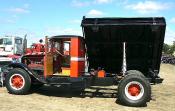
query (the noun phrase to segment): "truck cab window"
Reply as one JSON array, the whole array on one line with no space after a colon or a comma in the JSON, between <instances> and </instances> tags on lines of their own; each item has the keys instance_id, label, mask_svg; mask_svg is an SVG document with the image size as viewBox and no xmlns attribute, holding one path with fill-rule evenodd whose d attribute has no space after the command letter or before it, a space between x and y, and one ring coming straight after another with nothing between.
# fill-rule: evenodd
<instances>
[{"instance_id":1,"label":"truck cab window","mask_svg":"<svg viewBox=\"0 0 175 111\"><path fill-rule=\"evenodd\" d=\"M15 43L18 44L22 44L22 39L15 39Z\"/></svg>"},{"instance_id":2,"label":"truck cab window","mask_svg":"<svg viewBox=\"0 0 175 111\"><path fill-rule=\"evenodd\" d=\"M12 45L12 39L10 38L4 38L3 41L4 44L7 45Z\"/></svg>"},{"instance_id":3,"label":"truck cab window","mask_svg":"<svg viewBox=\"0 0 175 111\"><path fill-rule=\"evenodd\" d=\"M55 42L55 48L58 50L60 50L60 43L59 42Z\"/></svg>"},{"instance_id":4,"label":"truck cab window","mask_svg":"<svg viewBox=\"0 0 175 111\"><path fill-rule=\"evenodd\" d=\"M70 44L67 40L65 43L64 41L64 55L70 55Z\"/></svg>"}]
</instances>

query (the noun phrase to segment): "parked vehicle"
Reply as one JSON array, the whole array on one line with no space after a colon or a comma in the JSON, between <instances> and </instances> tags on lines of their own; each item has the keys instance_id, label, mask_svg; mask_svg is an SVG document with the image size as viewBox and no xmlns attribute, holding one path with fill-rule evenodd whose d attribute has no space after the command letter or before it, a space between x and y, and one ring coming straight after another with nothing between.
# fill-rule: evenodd
<instances>
[{"instance_id":1,"label":"parked vehicle","mask_svg":"<svg viewBox=\"0 0 175 111\"><path fill-rule=\"evenodd\" d=\"M27 94L32 86L45 84L53 86L69 86L71 90L77 90L82 91L86 88L92 86L101 86L118 85L118 89L117 98L122 104L130 106L141 106L147 103L151 98L151 88L150 83L161 83L163 79L158 76L159 72L161 57L161 53L164 40L165 29L166 25L164 17L136 18L86 18L84 17L81 24L83 31L83 37L74 35L63 35L48 37L45 38L44 52L39 54L29 54L22 57L22 63L13 63L9 65L9 69L11 69L8 73L5 78L6 87L9 92L13 94Z\"/></svg>"},{"instance_id":2,"label":"parked vehicle","mask_svg":"<svg viewBox=\"0 0 175 111\"><path fill-rule=\"evenodd\" d=\"M23 42L23 38L19 37L11 36L3 36L5 37L0 37L0 62L12 62L12 61L17 59L24 53L23 49L24 51Z\"/></svg>"},{"instance_id":3,"label":"parked vehicle","mask_svg":"<svg viewBox=\"0 0 175 111\"><path fill-rule=\"evenodd\" d=\"M175 65L175 57L171 55L163 55L161 59L161 61L162 63Z\"/></svg>"},{"instance_id":4,"label":"parked vehicle","mask_svg":"<svg viewBox=\"0 0 175 111\"><path fill-rule=\"evenodd\" d=\"M25 52L25 55L32 55L37 53L37 54L45 52L44 51L44 44L42 44L43 40L41 39L39 42L41 43L33 43L30 48L27 48Z\"/></svg>"}]
</instances>

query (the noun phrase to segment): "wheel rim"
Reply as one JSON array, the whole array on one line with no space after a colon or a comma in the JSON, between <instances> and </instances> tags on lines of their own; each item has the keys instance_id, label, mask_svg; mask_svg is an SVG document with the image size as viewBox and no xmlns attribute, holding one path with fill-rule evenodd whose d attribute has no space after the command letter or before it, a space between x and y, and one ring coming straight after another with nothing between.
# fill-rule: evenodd
<instances>
[{"instance_id":1,"label":"wheel rim","mask_svg":"<svg viewBox=\"0 0 175 111\"><path fill-rule=\"evenodd\" d=\"M133 82L130 82L126 85L125 90L125 94L129 99L134 100L138 100L142 97L144 93L144 89L142 84L136 81L131 81Z\"/></svg>"},{"instance_id":2,"label":"wheel rim","mask_svg":"<svg viewBox=\"0 0 175 111\"><path fill-rule=\"evenodd\" d=\"M13 89L18 90L22 89L24 87L25 81L23 77L24 76L22 76L19 74L13 74L10 79L10 81L9 79L10 85Z\"/></svg>"}]
</instances>

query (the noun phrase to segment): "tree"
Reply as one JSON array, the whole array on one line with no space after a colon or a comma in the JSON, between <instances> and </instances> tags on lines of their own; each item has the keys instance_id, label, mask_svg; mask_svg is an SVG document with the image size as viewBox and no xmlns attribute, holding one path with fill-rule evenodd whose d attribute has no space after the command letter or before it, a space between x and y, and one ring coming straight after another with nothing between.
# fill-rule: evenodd
<instances>
[{"instance_id":1,"label":"tree","mask_svg":"<svg viewBox=\"0 0 175 111\"><path fill-rule=\"evenodd\" d=\"M162 52L165 54L168 54L173 55L173 54L175 51L175 42L174 40L173 45L169 45L164 43Z\"/></svg>"},{"instance_id":2,"label":"tree","mask_svg":"<svg viewBox=\"0 0 175 111\"><path fill-rule=\"evenodd\" d=\"M168 54L169 49L170 51L170 46L168 44L164 43L162 52L165 54Z\"/></svg>"},{"instance_id":3,"label":"tree","mask_svg":"<svg viewBox=\"0 0 175 111\"><path fill-rule=\"evenodd\" d=\"M172 53L171 52L172 56L175 52L175 41L173 41L173 45L171 46L170 50Z\"/></svg>"}]
</instances>

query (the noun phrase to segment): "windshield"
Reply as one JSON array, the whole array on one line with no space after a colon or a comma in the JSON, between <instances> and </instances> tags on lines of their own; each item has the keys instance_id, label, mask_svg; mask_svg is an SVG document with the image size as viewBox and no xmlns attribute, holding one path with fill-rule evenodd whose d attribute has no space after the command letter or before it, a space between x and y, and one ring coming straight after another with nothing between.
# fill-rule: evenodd
<instances>
[{"instance_id":1,"label":"windshield","mask_svg":"<svg viewBox=\"0 0 175 111\"><path fill-rule=\"evenodd\" d=\"M18 44L22 44L22 39L15 39L15 43Z\"/></svg>"},{"instance_id":2,"label":"windshield","mask_svg":"<svg viewBox=\"0 0 175 111\"><path fill-rule=\"evenodd\" d=\"M0 39L0 45L4 44L5 45L12 45L12 39L10 38L4 38Z\"/></svg>"}]
</instances>

